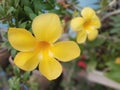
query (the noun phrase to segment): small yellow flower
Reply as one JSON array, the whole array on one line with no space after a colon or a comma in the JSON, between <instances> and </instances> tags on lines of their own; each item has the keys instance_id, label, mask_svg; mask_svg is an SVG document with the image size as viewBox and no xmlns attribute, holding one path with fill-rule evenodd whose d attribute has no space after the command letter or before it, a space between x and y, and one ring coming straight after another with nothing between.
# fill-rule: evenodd
<instances>
[{"instance_id":1,"label":"small yellow flower","mask_svg":"<svg viewBox=\"0 0 120 90\"><path fill-rule=\"evenodd\" d=\"M116 64L120 64L120 57L116 58L115 62Z\"/></svg>"},{"instance_id":2,"label":"small yellow flower","mask_svg":"<svg viewBox=\"0 0 120 90\"><path fill-rule=\"evenodd\" d=\"M10 28L8 32L8 39L10 43L16 50L20 51L15 57L14 62L18 67L26 71L30 71L34 70L39 64L39 69L42 75L43 74L47 79L51 80L56 79L62 72L62 68L61 64L56 60L59 60L65 62L69 61L74 59L80 55L80 50L78 46L75 42L71 41L64 41L56 42L60 37L62 33L62 29L61 24L59 18L56 14L49 13L47 14L43 14L39 16L36 17L33 21L32 25L33 35L28 31L24 29L20 28Z\"/></svg>"},{"instance_id":3,"label":"small yellow flower","mask_svg":"<svg viewBox=\"0 0 120 90\"><path fill-rule=\"evenodd\" d=\"M84 8L81 12L82 17L76 17L71 20L71 27L74 31L78 31L77 40L78 43L84 43L88 37L88 40L92 40L91 41L95 39L96 38L98 34L98 30L96 29L98 29L102 26L101 25L100 21L96 14L94 10L88 7Z\"/></svg>"}]
</instances>

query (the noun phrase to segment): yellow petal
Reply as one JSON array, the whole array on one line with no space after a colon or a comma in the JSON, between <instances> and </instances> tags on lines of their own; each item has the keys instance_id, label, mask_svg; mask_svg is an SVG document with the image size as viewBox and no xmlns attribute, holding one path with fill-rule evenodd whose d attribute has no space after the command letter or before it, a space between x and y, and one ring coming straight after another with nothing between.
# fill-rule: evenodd
<instances>
[{"instance_id":1,"label":"yellow petal","mask_svg":"<svg viewBox=\"0 0 120 90\"><path fill-rule=\"evenodd\" d=\"M81 17L77 17L71 20L71 28L75 31L81 31L79 30L83 29L84 19Z\"/></svg>"},{"instance_id":2,"label":"yellow petal","mask_svg":"<svg viewBox=\"0 0 120 90\"><path fill-rule=\"evenodd\" d=\"M96 38L98 35L98 30L97 30L92 29L87 31L88 33L88 40L92 41L92 40L96 39Z\"/></svg>"},{"instance_id":3,"label":"yellow petal","mask_svg":"<svg viewBox=\"0 0 120 90\"><path fill-rule=\"evenodd\" d=\"M92 8L86 7L81 11L81 15L86 19L91 19L95 14L95 12Z\"/></svg>"},{"instance_id":4,"label":"yellow petal","mask_svg":"<svg viewBox=\"0 0 120 90\"><path fill-rule=\"evenodd\" d=\"M31 71L35 69L39 63L40 60L38 58L36 54L35 56L33 52L21 52L19 53L18 53L15 57L14 61L15 65L22 69L26 71Z\"/></svg>"},{"instance_id":5,"label":"yellow petal","mask_svg":"<svg viewBox=\"0 0 120 90\"><path fill-rule=\"evenodd\" d=\"M87 33L86 30L82 30L78 33L77 37L77 41L80 45L81 44L85 42L87 37Z\"/></svg>"},{"instance_id":6,"label":"yellow petal","mask_svg":"<svg viewBox=\"0 0 120 90\"><path fill-rule=\"evenodd\" d=\"M115 61L116 64L120 64L120 57L117 57Z\"/></svg>"},{"instance_id":7,"label":"yellow petal","mask_svg":"<svg viewBox=\"0 0 120 90\"><path fill-rule=\"evenodd\" d=\"M53 80L57 78L61 75L62 71L62 67L60 63L56 60L55 59L48 56L47 55L44 59L43 57L43 60L41 60L39 65L39 69L42 75L43 75L49 80Z\"/></svg>"},{"instance_id":8,"label":"yellow petal","mask_svg":"<svg viewBox=\"0 0 120 90\"><path fill-rule=\"evenodd\" d=\"M34 49L35 47L36 41L34 37L33 37L31 33L24 29L18 28L10 28L8 32L8 39L10 43L16 50L23 51L30 51Z\"/></svg>"},{"instance_id":9,"label":"yellow petal","mask_svg":"<svg viewBox=\"0 0 120 90\"><path fill-rule=\"evenodd\" d=\"M91 24L90 25L95 28L97 29L101 27L101 23L99 18L95 15L91 21Z\"/></svg>"},{"instance_id":10,"label":"yellow petal","mask_svg":"<svg viewBox=\"0 0 120 90\"><path fill-rule=\"evenodd\" d=\"M47 13L48 14L43 14L38 16L33 20L32 27L34 33L37 39L41 41L51 42L55 42L61 35L62 33L62 29L59 17L55 14Z\"/></svg>"},{"instance_id":11,"label":"yellow petal","mask_svg":"<svg viewBox=\"0 0 120 90\"><path fill-rule=\"evenodd\" d=\"M53 54L55 57L56 58L60 60L61 61L65 62L70 61L76 58L80 55L80 51L79 47L75 42L71 41L65 41L63 42L59 42L54 45L52 50Z\"/></svg>"}]
</instances>

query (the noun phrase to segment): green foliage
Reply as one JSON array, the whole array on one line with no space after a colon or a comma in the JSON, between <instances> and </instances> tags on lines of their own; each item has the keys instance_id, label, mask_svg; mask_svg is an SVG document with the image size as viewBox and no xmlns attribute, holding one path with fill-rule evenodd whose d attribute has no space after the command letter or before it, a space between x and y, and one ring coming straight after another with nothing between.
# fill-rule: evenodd
<instances>
[{"instance_id":1,"label":"green foliage","mask_svg":"<svg viewBox=\"0 0 120 90\"><path fill-rule=\"evenodd\" d=\"M120 21L120 15L115 15L117 16L112 16L110 19L113 21L110 23L112 27L110 30L111 35L112 34L117 34L120 38L120 32L119 34L120 30L120 23L119 25Z\"/></svg>"},{"instance_id":2,"label":"green foliage","mask_svg":"<svg viewBox=\"0 0 120 90\"><path fill-rule=\"evenodd\" d=\"M106 47L106 51L105 55L101 55L106 62L105 61L107 68L110 70L105 72L105 76L106 76L111 79L115 81L120 83L120 76L119 78L120 72L120 65L115 63L115 60L118 56L119 58L120 48L120 32L119 34L120 30L120 23L119 25L120 21L120 15L118 14L119 15L115 15L110 17L110 21L109 23L111 28L104 33L106 33L105 36L103 35L105 34L101 34L101 35L105 37L106 40L105 45L104 43L104 47Z\"/></svg>"},{"instance_id":3,"label":"green foliage","mask_svg":"<svg viewBox=\"0 0 120 90\"><path fill-rule=\"evenodd\" d=\"M100 5L103 10L107 5L108 5L110 0L101 0Z\"/></svg>"},{"instance_id":4,"label":"green foliage","mask_svg":"<svg viewBox=\"0 0 120 90\"><path fill-rule=\"evenodd\" d=\"M14 68L13 66L13 70L16 77L20 77L20 69L15 66Z\"/></svg>"},{"instance_id":5,"label":"green foliage","mask_svg":"<svg viewBox=\"0 0 120 90\"><path fill-rule=\"evenodd\" d=\"M110 71L106 72L105 75L106 76L111 79L115 81L120 83L120 76L119 78L120 72L120 68L119 70L120 66L119 64L115 64L115 62L110 62L106 65L108 65L110 69Z\"/></svg>"},{"instance_id":6,"label":"green foliage","mask_svg":"<svg viewBox=\"0 0 120 90\"><path fill-rule=\"evenodd\" d=\"M34 18L35 17L40 14L47 12L55 13L61 15L61 17L64 17L64 15L71 15L72 13L70 14L69 10L66 9L61 5L55 2L57 1L54 0L3 0L1 4L0 2L0 21L6 23L10 24L9 25L9 26L18 27L23 27L29 30L30 30L31 22ZM70 3L72 3L71 1ZM14 18L14 22L13 20Z\"/></svg>"},{"instance_id":7,"label":"green foliage","mask_svg":"<svg viewBox=\"0 0 120 90\"><path fill-rule=\"evenodd\" d=\"M10 87L10 89L8 90L20 90L20 79L16 77L12 77L14 78L10 78L8 82Z\"/></svg>"},{"instance_id":8,"label":"green foliage","mask_svg":"<svg viewBox=\"0 0 120 90\"><path fill-rule=\"evenodd\" d=\"M8 81L9 82L10 90L21 90L20 87L21 89L20 85L25 83L26 84L27 84L27 80L28 82L30 76L30 72L23 72L25 73L21 72L21 71L18 67L14 66L13 69L15 76L11 77Z\"/></svg>"},{"instance_id":9,"label":"green foliage","mask_svg":"<svg viewBox=\"0 0 120 90\"><path fill-rule=\"evenodd\" d=\"M89 48L94 48L100 46L105 42L105 38L103 37L98 37L96 40L92 41L88 41L87 46Z\"/></svg>"}]
</instances>

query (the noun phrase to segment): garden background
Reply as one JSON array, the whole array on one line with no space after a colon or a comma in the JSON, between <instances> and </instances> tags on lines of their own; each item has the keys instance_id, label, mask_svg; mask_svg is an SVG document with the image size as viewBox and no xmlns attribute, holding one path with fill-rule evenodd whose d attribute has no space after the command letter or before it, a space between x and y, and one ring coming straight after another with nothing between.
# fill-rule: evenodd
<instances>
[{"instance_id":1,"label":"garden background","mask_svg":"<svg viewBox=\"0 0 120 90\"><path fill-rule=\"evenodd\" d=\"M120 0L0 0L0 90L120 90ZM70 23L72 18L80 16L80 11L85 7L89 7L93 8L100 19L102 25L100 29L99 30L99 34L96 39L92 41L88 41L88 39L85 43L81 44L78 44L81 50L81 55L73 61L65 63L61 63L63 67L63 71L59 78L56 79L52 81L47 80L37 69L31 72L26 72L20 69L15 65L14 64L13 60L15 56L18 51L13 48L10 44L7 37L8 28L11 27L24 28L31 32L32 31L31 26L33 19L37 16L44 13L53 13L57 14L60 18L62 25L64 29L64 33L61 38L60 40L69 40L76 41L76 33L71 30Z\"/></svg>"}]
</instances>

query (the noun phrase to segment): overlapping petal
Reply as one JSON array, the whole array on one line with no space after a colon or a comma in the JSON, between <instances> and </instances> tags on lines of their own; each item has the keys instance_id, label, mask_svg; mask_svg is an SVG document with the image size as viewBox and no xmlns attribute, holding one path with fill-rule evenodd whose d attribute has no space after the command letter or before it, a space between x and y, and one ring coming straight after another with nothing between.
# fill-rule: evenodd
<instances>
[{"instance_id":1,"label":"overlapping petal","mask_svg":"<svg viewBox=\"0 0 120 90\"><path fill-rule=\"evenodd\" d=\"M49 43L54 42L61 36L62 32L62 29L61 24L59 18L56 14L52 14L51 13L47 14L43 14L36 17L33 21L32 26L33 32L38 40L41 41L51 42Z\"/></svg>"},{"instance_id":2,"label":"overlapping petal","mask_svg":"<svg viewBox=\"0 0 120 90\"><path fill-rule=\"evenodd\" d=\"M24 29L18 28L10 28L8 32L8 39L10 43L16 50L23 51L30 51L34 49L36 44L36 40L35 39L32 35L31 33Z\"/></svg>"},{"instance_id":3,"label":"overlapping petal","mask_svg":"<svg viewBox=\"0 0 120 90\"><path fill-rule=\"evenodd\" d=\"M80 43L80 44L85 42L87 37L87 32L84 30L82 30L78 33L77 38L77 42Z\"/></svg>"},{"instance_id":4,"label":"overlapping petal","mask_svg":"<svg viewBox=\"0 0 120 90\"><path fill-rule=\"evenodd\" d=\"M99 18L97 18L99 17L95 15L91 21L91 24L90 25L95 28L97 29L101 27L101 23Z\"/></svg>"},{"instance_id":5,"label":"overlapping petal","mask_svg":"<svg viewBox=\"0 0 120 90\"><path fill-rule=\"evenodd\" d=\"M60 75L62 72L62 67L60 63L58 61L51 57L47 56L45 57L41 60L39 65L39 69L42 75L43 75L49 80L53 80L60 76Z\"/></svg>"},{"instance_id":6,"label":"overlapping petal","mask_svg":"<svg viewBox=\"0 0 120 90\"><path fill-rule=\"evenodd\" d=\"M61 61L65 62L70 61L74 59L80 55L80 50L78 46L75 42L71 41L62 41L64 42L59 42L54 45L52 50L53 54L55 57L56 58L60 60Z\"/></svg>"},{"instance_id":7,"label":"overlapping petal","mask_svg":"<svg viewBox=\"0 0 120 90\"><path fill-rule=\"evenodd\" d=\"M20 68L26 71L31 71L35 69L39 63L40 60L39 59L37 55L33 52L21 52L19 53L15 56L14 63Z\"/></svg>"},{"instance_id":8,"label":"overlapping petal","mask_svg":"<svg viewBox=\"0 0 120 90\"><path fill-rule=\"evenodd\" d=\"M98 35L98 30L94 29L89 30L87 31L88 33L88 40L92 41L92 40L96 39L96 38Z\"/></svg>"},{"instance_id":9,"label":"overlapping petal","mask_svg":"<svg viewBox=\"0 0 120 90\"><path fill-rule=\"evenodd\" d=\"M81 12L81 16L82 14L83 18L88 20L92 18L93 16L94 18L95 13L96 12L92 9L88 7L84 8Z\"/></svg>"},{"instance_id":10,"label":"overlapping petal","mask_svg":"<svg viewBox=\"0 0 120 90\"><path fill-rule=\"evenodd\" d=\"M83 25L85 21L84 20L82 17L77 17L71 20L71 28L75 31L79 31L83 29Z\"/></svg>"}]
</instances>

